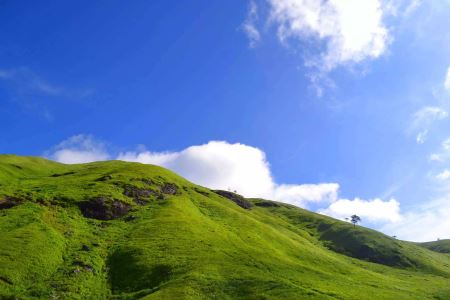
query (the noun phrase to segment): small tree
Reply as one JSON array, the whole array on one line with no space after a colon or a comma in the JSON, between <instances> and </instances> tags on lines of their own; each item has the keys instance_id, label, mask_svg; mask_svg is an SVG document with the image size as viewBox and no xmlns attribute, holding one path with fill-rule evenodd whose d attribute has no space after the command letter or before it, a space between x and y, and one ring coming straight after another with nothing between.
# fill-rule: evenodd
<instances>
[{"instance_id":1,"label":"small tree","mask_svg":"<svg viewBox=\"0 0 450 300\"><path fill-rule=\"evenodd\" d=\"M356 215L353 215L349 218L351 218L351 224L352 222L355 227L357 223L361 222L361 218L360 217Z\"/></svg>"}]
</instances>

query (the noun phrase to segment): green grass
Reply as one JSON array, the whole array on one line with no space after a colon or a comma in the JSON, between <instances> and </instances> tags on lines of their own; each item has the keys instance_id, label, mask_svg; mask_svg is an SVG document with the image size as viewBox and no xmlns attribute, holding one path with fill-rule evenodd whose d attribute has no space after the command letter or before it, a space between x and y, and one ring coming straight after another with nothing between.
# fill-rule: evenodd
<instances>
[{"instance_id":1,"label":"green grass","mask_svg":"<svg viewBox=\"0 0 450 300\"><path fill-rule=\"evenodd\" d=\"M255 299L450 299L450 255L433 251L435 247L396 240L375 231L345 223L292 206L258 199L246 199L253 204L252 209L245 209L207 189L196 185L165 169L154 166L114 161L75 165L64 165L38 158L0 155L0 200L13 196L24 200L19 205L0 210L0 299ZM83 217L78 204L99 196L131 205L131 210L125 215L113 220L104 221ZM137 191L150 191L138 205L134 199L124 195L124 190L131 187ZM169 183L178 186L177 194L161 194L161 187Z\"/></svg>"}]
</instances>

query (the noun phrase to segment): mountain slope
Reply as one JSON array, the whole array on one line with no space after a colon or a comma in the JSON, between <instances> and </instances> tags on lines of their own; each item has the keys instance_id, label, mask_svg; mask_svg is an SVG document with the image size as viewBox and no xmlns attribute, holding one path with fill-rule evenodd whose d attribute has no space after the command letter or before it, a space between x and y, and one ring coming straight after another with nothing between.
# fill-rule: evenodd
<instances>
[{"instance_id":1,"label":"mountain slope","mask_svg":"<svg viewBox=\"0 0 450 300\"><path fill-rule=\"evenodd\" d=\"M436 252L442 253L446 253L450 254L450 240L448 239L444 239L446 240L441 240L423 243L420 243L419 245L426 248Z\"/></svg>"},{"instance_id":2,"label":"mountain slope","mask_svg":"<svg viewBox=\"0 0 450 300\"><path fill-rule=\"evenodd\" d=\"M375 231L351 225L289 205L258 199L246 199L233 193L209 190L191 183L168 170L155 166L115 161L73 165L65 165L38 158L0 155L0 298L23 299L219 299L229 298L270 299L444 299L450 298L450 257L412 243L395 240Z\"/></svg>"}]
</instances>

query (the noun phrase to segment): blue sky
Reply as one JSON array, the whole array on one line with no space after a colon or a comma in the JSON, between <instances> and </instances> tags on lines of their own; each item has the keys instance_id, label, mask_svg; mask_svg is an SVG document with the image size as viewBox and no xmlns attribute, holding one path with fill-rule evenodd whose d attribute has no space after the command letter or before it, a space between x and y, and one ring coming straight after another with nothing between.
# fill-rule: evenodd
<instances>
[{"instance_id":1,"label":"blue sky","mask_svg":"<svg viewBox=\"0 0 450 300\"><path fill-rule=\"evenodd\" d=\"M159 164L170 168L195 181L208 186L234 189L249 196L266 196L341 218L356 212L362 216L364 225L410 240L449 238L450 220L442 221L450 212L450 124L447 112L450 108L450 78L446 76L450 65L450 32L447 28L450 15L450 1L396 1L374 0L355 1L256 0L252 1L77 1L1 1L0 6L0 153L44 156L67 163L117 158Z\"/></svg>"}]
</instances>

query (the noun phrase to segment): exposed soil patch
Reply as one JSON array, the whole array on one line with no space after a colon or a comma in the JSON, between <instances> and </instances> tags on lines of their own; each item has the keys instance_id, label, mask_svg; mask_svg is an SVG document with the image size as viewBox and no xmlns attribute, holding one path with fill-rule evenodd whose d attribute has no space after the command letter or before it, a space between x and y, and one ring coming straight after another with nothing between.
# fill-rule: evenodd
<instances>
[{"instance_id":1,"label":"exposed soil patch","mask_svg":"<svg viewBox=\"0 0 450 300\"><path fill-rule=\"evenodd\" d=\"M177 193L178 189L178 188L175 184L169 183L165 183L161 188L161 192L165 194L171 195L175 195Z\"/></svg>"},{"instance_id":2,"label":"exposed soil patch","mask_svg":"<svg viewBox=\"0 0 450 300\"><path fill-rule=\"evenodd\" d=\"M50 176L52 177L57 177L71 175L76 173L72 171L70 172L68 172L60 174L54 174Z\"/></svg>"},{"instance_id":3,"label":"exposed soil patch","mask_svg":"<svg viewBox=\"0 0 450 300\"><path fill-rule=\"evenodd\" d=\"M242 196L238 194L232 192L221 190L213 190L213 192L232 201L238 205L239 206L245 209L250 209L253 205Z\"/></svg>"},{"instance_id":4,"label":"exposed soil patch","mask_svg":"<svg viewBox=\"0 0 450 300\"><path fill-rule=\"evenodd\" d=\"M6 196L2 199L0 199L0 209L8 209L18 205L22 203L23 201L23 199L17 197L11 196Z\"/></svg>"},{"instance_id":5,"label":"exposed soil patch","mask_svg":"<svg viewBox=\"0 0 450 300\"><path fill-rule=\"evenodd\" d=\"M80 210L84 216L88 218L92 218L100 220L110 220L119 218L127 214L131 208L131 205L122 202L117 200L110 199L106 197L97 197L90 200L79 203Z\"/></svg>"}]
</instances>

